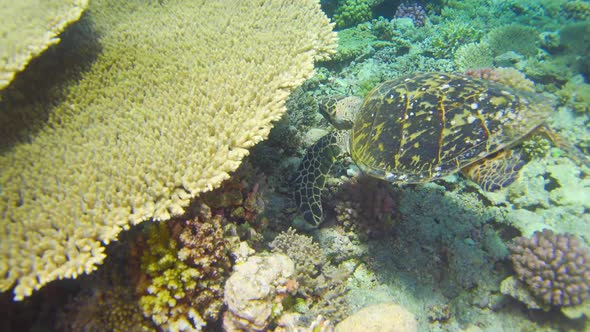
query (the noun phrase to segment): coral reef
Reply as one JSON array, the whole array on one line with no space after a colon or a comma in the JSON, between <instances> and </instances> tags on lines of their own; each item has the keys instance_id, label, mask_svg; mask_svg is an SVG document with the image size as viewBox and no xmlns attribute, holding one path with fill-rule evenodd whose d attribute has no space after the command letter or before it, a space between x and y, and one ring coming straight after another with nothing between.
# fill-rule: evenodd
<instances>
[{"instance_id":1,"label":"coral reef","mask_svg":"<svg viewBox=\"0 0 590 332\"><path fill-rule=\"evenodd\" d=\"M58 314L57 331L64 332L77 332L81 331L90 332L101 332L105 331L120 332L155 332L156 328L145 320L133 294L132 295L128 289L116 286L111 288L99 287L91 291L86 290L79 294L68 303Z\"/></svg>"},{"instance_id":2,"label":"coral reef","mask_svg":"<svg viewBox=\"0 0 590 332\"><path fill-rule=\"evenodd\" d=\"M224 302L227 306L227 310L224 315L223 324L225 331L264 331L273 321L276 317L280 316L283 310L282 302L288 295L296 290L298 285L294 278L295 269L293 261L284 254L275 253L271 255L257 255L249 257L244 263L236 265L233 272L227 281L224 288Z\"/></svg>"},{"instance_id":3,"label":"coral reef","mask_svg":"<svg viewBox=\"0 0 590 332\"><path fill-rule=\"evenodd\" d=\"M327 264L327 260L318 244L314 242L312 238L308 236L296 233L295 229L290 229L277 235L269 245L273 252L282 253L288 256L295 264L296 271L295 276L300 286L299 291L305 294L312 294L316 291L317 283L316 278L321 275L322 267Z\"/></svg>"},{"instance_id":4,"label":"coral reef","mask_svg":"<svg viewBox=\"0 0 590 332\"><path fill-rule=\"evenodd\" d=\"M568 1L562 4L561 8L568 18L575 20L579 20L581 21L590 18L590 5L587 1L575 0L573 1Z\"/></svg>"},{"instance_id":5,"label":"coral reef","mask_svg":"<svg viewBox=\"0 0 590 332\"><path fill-rule=\"evenodd\" d=\"M541 232L535 232L531 238L519 237L509 247L513 264L519 280L528 285L530 291L537 297L547 304L557 306L570 306L579 304L590 297L590 251L582 245L578 239L571 234L556 234L550 230L546 229Z\"/></svg>"},{"instance_id":6,"label":"coral reef","mask_svg":"<svg viewBox=\"0 0 590 332\"><path fill-rule=\"evenodd\" d=\"M0 91L7 86L18 72L22 71L29 62L52 45L59 43L60 39L58 35L70 24L78 20L88 5L88 0L74 0L70 1L58 0L49 0L40 2L31 0L6 3L2 5L2 13L3 23L0 27L0 34L3 38L0 42Z\"/></svg>"},{"instance_id":7,"label":"coral reef","mask_svg":"<svg viewBox=\"0 0 590 332\"><path fill-rule=\"evenodd\" d=\"M458 48L462 45L480 40L482 36L482 32L475 28L471 25L462 20L454 20L452 21L444 21L440 24L430 27L431 36L427 39L428 45L428 51L432 53L435 58L452 58Z\"/></svg>"},{"instance_id":8,"label":"coral reef","mask_svg":"<svg viewBox=\"0 0 590 332\"><path fill-rule=\"evenodd\" d=\"M142 257L141 267L146 275L138 286L139 292L144 294L139 302L145 316L151 318L155 324L169 331L199 331L210 322L216 321L219 317L222 305L223 285L229 273L230 267L228 244L224 236L220 215L213 216L209 208L203 204L197 217L187 220L177 220L167 223L160 223L148 226L144 253Z\"/></svg>"},{"instance_id":9,"label":"coral reef","mask_svg":"<svg viewBox=\"0 0 590 332\"><path fill-rule=\"evenodd\" d=\"M313 74L313 60L325 59L335 50L337 38L316 0L299 1L273 0L254 5L250 2L134 1L95 0L90 3L89 13L76 27L98 40L102 48L90 68L67 68L76 75L43 93L29 93L30 84L20 86L24 91L11 90L1 97L0 125L3 129L0 184L0 290L14 289L15 299L22 299L52 280L75 277L93 271L105 258L104 245L114 240L122 230L148 219L163 220L182 213L192 197L219 186L237 168L252 146L266 138L273 124L285 111L284 103L290 92ZM59 49L51 60L60 65ZM77 45L75 51L83 54L89 50ZM37 79L52 75L38 72ZM35 95L23 101L22 95Z\"/></svg>"},{"instance_id":10,"label":"coral reef","mask_svg":"<svg viewBox=\"0 0 590 332\"><path fill-rule=\"evenodd\" d=\"M397 198L395 192L389 184L383 181L369 177L363 176L354 178L340 186L340 190L335 195L336 200L334 210L335 208L337 221L342 224L347 231L351 231L360 236L371 239L387 236L391 234L392 228L399 216L396 212L397 210Z\"/></svg>"},{"instance_id":11,"label":"coral reef","mask_svg":"<svg viewBox=\"0 0 590 332\"><path fill-rule=\"evenodd\" d=\"M287 255L295 263L295 277L299 286L296 295L296 300L300 299L298 311L304 314L303 320L310 320L319 315L334 321L338 321L348 314L348 304L344 297L346 290L342 281L347 278L349 273L341 266L334 266L330 264L326 255L323 250L310 236L299 234L292 228L277 235L269 245L273 252Z\"/></svg>"},{"instance_id":12,"label":"coral reef","mask_svg":"<svg viewBox=\"0 0 590 332\"><path fill-rule=\"evenodd\" d=\"M398 6L394 15L394 18L398 19L399 18L408 18L412 19L414 26L421 27L425 25L428 21L427 13L424 9L419 3L406 1L402 3Z\"/></svg>"},{"instance_id":13,"label":"coral reef","mask_svg":"<svg viewBox=\"0 0 590 332\"><path fill-rule=\"evenodd\" d=\"M476 78L484 79L506 85L522 91L534 92L534 83L530 80L526 78L524 74L513 68L481 68L477 69L470 69L464 72L467 75Z\"/></svg>"},{"instance_id":14,"label":"coral reef","mask_svg":"<svg viewBox=\"0 0 590 332\"><path fill-rule=\"evenodd\" d=\"M545 135L537 134L522 142L520 151L521 151L526 160L531 161L529 160L535 159L542 158L548 155L551 147L551 142Z\"/></svg>"},{"instance_id":15,"label":"coral reef","mask_svg":"<svg viewBox=\"0 0 590 332\"><path fill-rule=\"evenodd\" d=\"M475 69L493 66L493 58L491 49L487 43L479 42L474 42L472 43L464 44L457 48L453 58L456 70L463 71L470 69Z\"/></svg>"},{"instance_id":16,"label":"coral reef","mask_svg":"<svg viewBox=\"0 0 590 332\"><path fill-rule=\"evenodd\" d=\"M590 84L585 83L581 80L575 80L575 79L567 82L560 90L556 92L560 104L570 107L571 109L580 114L590 114Z\"/></svg>"},{"instance_id":17,"label":"coral reef","mask_svg":"<svg viewBox=\"0 0 590 332\"><path fill-rule=\"evenodd\" d=\"M507 52L512 51L528 57L536 55L538 51L538 44L540 41L537 31L531 27L519 24L511 24L494 29L487 34L485 38L494 55L500 55Z\"/></svg>"},{"instance_id":18,"label":"coral reef","mask_svg":"<svg viewBox=\"0 0 590 332\"><path fill-rule=\"evenodd\" d=\"M338 6L334 14L333 18L336 24L337 28L345 28L350 27L362 22L370 20L372 16L370 1L366 0L342 0L338 2Z\"/></svg>"},{"instance_id":19,"label":"coral reef","mask_svg":"<svg viewBox=\"0 0 590 332\"><path fill-rule=\"evenodd\" d=\"M333 61L342 62L358 61L369 56L370 54L374 52L375 46L379 43L375 36L368 30L357 27L345 29L338 32L339 42L336 54L332 58Z\"/></svg>"}]
</instances>

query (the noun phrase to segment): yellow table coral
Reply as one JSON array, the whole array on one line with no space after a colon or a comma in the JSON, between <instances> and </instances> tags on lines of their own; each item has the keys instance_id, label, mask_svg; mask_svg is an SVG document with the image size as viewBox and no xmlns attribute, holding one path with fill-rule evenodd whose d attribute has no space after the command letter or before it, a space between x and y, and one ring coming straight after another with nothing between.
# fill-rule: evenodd
<instances>
[{"instance_id":1,"label":"yellow table coral","mask_svg":"<svg viewBox=\"0 0 590 332\"><path fill-rule=\"evenodd\" d=\"M58 34L72 22L77 21L88 4L88 0L45 0L41 1L35 0L0 0L0 12L2 16L2 24L0 24L0 68L0 90L8 85L19 71L23 70L29 61L50 46L59 42Z\"/></svg>"},{"instance_id":2,"label":"yellow table coral","mask_svg":"<svg viewBox=\"0 0 590 332\"><path fill-rule=\"evenodd\" d=\"M336 37L317 0L196 1L192 0L144 1L95 0L89 4L88 13L69 35L74 39L95 38L96 58L84 67L73 68L66 62L68 70L77 72L64 82L51 85L42 91L32 90L37 81L53 76L52 72L39 72L36 80L3 90L0 99L0 203L0 290L14 289L15 299L20 300L50 281L93 271L104 259L104 245L115 239L120 231L147 219L164 220L181 213L192 197L216 187L238 167L250 147L267 137L272 125L285 111L284 102L290 92L313 74L313 62L335 52ZM64 39L56 52L84 54L91 53L84 45L73 45ZM53 54L56 64L69 57Z\"/></svg>"}]
</instances>

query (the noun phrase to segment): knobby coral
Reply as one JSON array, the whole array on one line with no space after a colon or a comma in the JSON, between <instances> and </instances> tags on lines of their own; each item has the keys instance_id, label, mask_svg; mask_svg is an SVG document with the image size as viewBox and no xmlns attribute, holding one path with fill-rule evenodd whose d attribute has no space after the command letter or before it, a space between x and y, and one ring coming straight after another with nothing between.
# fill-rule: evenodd
<instances>
[{"instance_id":1,"label":"knobby coral","mask_svg":"<svg viewBox=\"0 0 590 332\"><path fill-rule=\"evenodd\" d=\"M425 25L428 19L427 14L423 7L418 3L402 2L398 7L394 15L394 18L408 18L412 19L414 26L421 27Z\"/></svg>"},{"instance_id":2,"label":"knobby coral","mask_svg":"<svg viewBox=\"0 0 590 332\"><path fill-rule=\"evenodd\" d=\"M91 2L88 14L76 25L77 29L100 45L96 60L83 68L66 68L74 77L38 94L27 90L32 84L23 84L0 96L0 126L3 132L0 147L0 292L13 287L16 301L22 299L52 280L75 277L93 271L105 258L103 245L115 239L122 230L147 219L163 220L182 213L192 197L219 186L239 165L251 146L266 138L273 124L285 111L284 103L290 92L313 74L313 60L324 59L336 49L336 37L317 0L215 1L194 0L142 1L95 0ZM76 45L65 51L85 53L84 46ZM34 82L50 75L39 71ZM63 41L56 52L64 51ZM22 95L35 97L23 100Z\"/></svg>"},{"instance_id":3,"label":"knobby coral","mask_svg":"<svg viewBox=\"0 0 590 332\"><path fill-rule=\"evenodd\" d=\"M547 304L557 306L570 306L579 304L590 297L590 251L582 245L576 237L569 233L561 234L555 234L550 230L546 229L541 232L535 232L531 238L519 237L509 247L514 268L519 279L525 283L533 294Z\"/></svg>"},{"instance_id":4,"label":"knobby coral","mask_svg":"<svg viewBox=\"0 0 590 332\"><path fill-rule=\"evenodd\" d=\"M340 0L337 10L334 14L334 20L338 28L343 28L350 27L362 22L370 20L372 15L370 1L364 0Z\"/></svg>"}]
</instances>

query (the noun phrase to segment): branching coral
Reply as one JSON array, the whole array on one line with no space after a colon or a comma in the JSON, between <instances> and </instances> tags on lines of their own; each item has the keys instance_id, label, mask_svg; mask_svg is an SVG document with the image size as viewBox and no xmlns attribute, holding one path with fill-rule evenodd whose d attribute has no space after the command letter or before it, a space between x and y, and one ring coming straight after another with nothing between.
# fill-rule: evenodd
<instances>
[{"instance_id":1,"label":"branching coral","mask_svg":"<svg viewBox=\"0 0 590 332\"><path fill-rule=\"evenodd\" d=\"M540 39L536 30L528 26L517 24L513 24L500 27L493 30L486 36L485 40L489 45L495 56L509 51L513 51L525 56L533 56L537 54L538 49L537 49Z\"/></svg>"},{"instance_id":2,"label":"branching coral","mask_svg":"<svg viewBox=\"0 0 590 332\"><path fill-rule=\"evenodd\" d=\"M582 114L590 114L590 84L585 83L581 82L569 81L556 93L559 99L560 104L568 106L576 112Z\"/></svg>"},{"instance_id":3,"label":"branching coral","mask_svg":"<svg viewBox=\"0 0 590 332\"><path fill-rule=\"evenodd\" d=\"M335 266L328 264L328 260L321 247L309 236L296 233L294 229L281 233L269 244L273 252L287 255L294 262L295 268L294 276L298 284L297 295L303 296L301 305L306 307L304 310L308 319L321 315L332 320L340 320L349 312L348 304L344 296L347 290L343 283L344 279L348 277L348 273Z\"/></svg>"},{"instance_id":4,"label":"branching coral","mask_svg":"<svg viewBox=\"0 0 590 332\"><path fill-rule=\"evenodd\" d=\"M481 38L482 33L471 25L462 20L456 19L458 20L446 21L432 28L432 36L427 40L430 48L428 51L432 52L436 58L451 58L460 45L477 41Z\"/></svg>"},{"instance_id":5,"label":"branching coral","mask_svg":"<svg viewBox=\"0 0 590 332\"><path fill-rule=\"evenodd\" d=\"M93 39L101 46L95 61L83 68L71 68L60 56L63 52L87 53L88 49L73 43L56 49L55 65L76 73L69 80L52 85L48 92L30 91L32 84L23 84L0 96L0 170L0 291L14 287L15 300L22 299L52 280L75 277L93 271L105 258L103 245L115 240L122 230L148 219L163 220L182 213L192 197L217 187L237 168L252 146L267 137L272 125L285 111L284 103L290 92L313 74L313 60L325 59L335 50L336 37L317 0L291 1L284 0L256 1L188 1L97 0L90 3L89 12L77 26L79 35ZM31 74L37 81L52 75L41 71ZM35 97L23 99L23 94Z\"/></svg>"},{"instance_id":6,"label":"branching coral","mask_svg":"<svg viewBox=\"0 0 590 332\"><path fill-rule=\"evenodd\" d=\"M17 73L25 68L32 58L37 56L50 46L59 42L58 36L70 23L78 20L88 4L88 0L48 0L42 1L30 0L5 2L1 6L1 13L3 21L0 27L0 65L0 90L9 84Z\"/></svg>"},{"instance_id":7,"label":"branching coral","mask_svg":"<svg viewBox=\"0 0 590 332\"><path fill-rule=\"evenodd\" d=\"M269 245L273 252L277 252L285 254L294 261L296 270L296 277L300 285L300 291L306 293L313 293L317 287L317 283L315 279L320 276L322 267L327 264L327 260L318 244L314 242L311 237L299 234L292 228L287 231L279 234L275 238Z\"/></svg>"},{"instance_id":8,"label":"branching coral","mask_svg":"<svg viewBox=\"0 0 590 332\"><path fill-rule=\"evenodd\" d=\"M541 232L535 232L531 238L518 237L509 248L511 252L511 258L516 272L519 279L528 285L529 289L534 295L548 304L556 306L568 306L580 304L590 296L590 251L582 245L578 239L571 234L555 234L550 230L546 229Z\"/></svg>"},{"instance_id":9,"label":"branching coral","mask_svg":"<svg viewBox=\"0 0 590 332\"><path fill-rule=\"evenodd\" d=\"M454 54L454 62L456 69L462 71L470 69L475 69L479 68L490 67L493 63L492 51L487 43L477 42L465 44L459 47Z\"/></svg>"},{"instance_id":10,"label":"branching coral","mask_svg":"<svg viewBox=\"0 0 590 332\"><path fill-rule=\"evenodd\" d=\"M200 331L202 327L219 318L222 302L223 284L230 270L229 254L221 222L221 215L213 216L207 206L201 205L199 214L196 218L187 220L176 220L168 224L160 223L149 227L146 241L147 248L142 257L142 268L149 278L144 293L140 300L140 305L145 315L153 320L158 325L169 331Z\"/></svg>"}]
</instances>

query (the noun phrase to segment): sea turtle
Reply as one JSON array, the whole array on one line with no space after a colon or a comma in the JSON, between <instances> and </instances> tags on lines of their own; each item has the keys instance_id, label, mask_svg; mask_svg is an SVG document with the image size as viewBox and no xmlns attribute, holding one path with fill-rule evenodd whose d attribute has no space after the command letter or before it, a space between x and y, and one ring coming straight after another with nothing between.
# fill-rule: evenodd
<instances>
[{"instance_id":1,"label":"sea turtle","mask_svg":"<svg viewBox=\"0 0 590 332\"><path fill-rule=\"evenodd\" d=\"M483 189L492 191L508 185L514 181L524 161L510 148L532 132L541 127L552 111L554 105L549 99L534 93L521 91L497 83L458 74L438 73L420 73L385 82L375 88L362 100L355 97L329 98L320 104L320 109L336 128L309 148L298 169L295 181L295 199L301 215L295 222L297 226L306 228L319 226L323 218L321 195L327 175L337 159L344 155L349 155L362 172L368 175L394 183L421 183L442 177L461 170L481 185Z\"/></svg>"}]
</instances>

